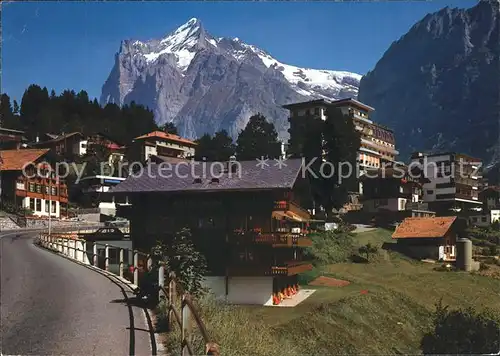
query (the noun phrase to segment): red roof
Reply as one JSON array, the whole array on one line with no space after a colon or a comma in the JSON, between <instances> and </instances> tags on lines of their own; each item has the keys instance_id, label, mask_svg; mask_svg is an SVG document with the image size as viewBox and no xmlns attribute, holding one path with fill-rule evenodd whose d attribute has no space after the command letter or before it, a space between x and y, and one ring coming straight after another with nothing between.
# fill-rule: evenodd
<instances>
[{"instance_id":1,"label":"red roof","mask_svg":"<svg viewBox=\"0 0 500 356\"><path fill-rule=\"evenodd\" d=\"M33 163L49 151L49 149L21 149L17 150L6 150L0 151L0 171L19 171L23 169L28 163Z\"/></svg>"},{"instance_id":2,"label":"red roof","mask_svg":"<svg viewBox=\"0 0 500 356\"><path fill-rule=\"evenodd\" d=\"M109 149L114 150L123 149L124 147L119 145L115 143L108 143L110 144L106 144L105 147Z\"/></svg>"},{"instance_id":3,"label":"red roof","mask_svg":"<svg viewBox=\"0 0 500 356\"><path fill-rule=\"evenodd\" d=\"M181 137L177 135L167 133L160 131L154 131L149 133L135 138L134 140L140 140L150 138L158 138L166 140L174 141L179 142L190 145L196 145L196 143L195 142Z\"/></svg>"},{"instance_id":4,"label":"red roof","mask_svg":"<svg viewBox=\"0 0 500 356\"><path fill-rule=\"evenodd\" d=\"M445 236L457 218L456 216L450 216L448 217L416 217L406 218L396 229L392 236L393 239L404 238L440 238Z\"/></svg>"}]
</instances>

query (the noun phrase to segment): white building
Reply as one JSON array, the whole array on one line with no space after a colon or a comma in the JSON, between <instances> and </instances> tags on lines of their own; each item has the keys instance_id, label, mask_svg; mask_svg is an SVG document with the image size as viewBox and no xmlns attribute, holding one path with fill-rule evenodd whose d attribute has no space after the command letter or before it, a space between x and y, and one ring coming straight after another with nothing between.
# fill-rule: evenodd
<instances>
[{"instance_id":1,"label":"white building","mask_svg":"<svg viewBox=\"0 0 500 356\"><path fill-rule=\"evenodd\" d=\"M448 210L460 211L463 209L480 211L482 203L479 199L478 193L481 177L478 171L481 164L480 160L463 154L451 153L430 154L418 153L414 153L412 157L410 168L418 167L429 181L423 185L423 201L429 204L430 209L437 212Z\"/></svg>"},{"instance_id":2,"label":"white building","mask_svg":"<svg viewBox=\"0 0 500 356\"><path fill-rule=\"evenodd\" d=\"M196 144L195 142L181 137L177 135L167 133L160 131L156 131L137 137L134 139L130 149L130 153L133 161L147 161L151 156L185 158L189 158L194 157Z\"/></svg>"},{"instance_id":3,"label":"white building","mask_svg":"<svg viewBox=\"0 0 500 356\"><path fill-rule=\"evenodd\" d=\"M108 193L110 189L125 180L127 178L99 175L94 176L85 177L80 180L78 184L80 185L82 193L87 195L94 200L99 200L99 210L100 214L111 216L115 216L116 212L117 204L129 205L128 198L127 196L123 201L116 201L114 196Z\"/></svg>"}]
</instances>

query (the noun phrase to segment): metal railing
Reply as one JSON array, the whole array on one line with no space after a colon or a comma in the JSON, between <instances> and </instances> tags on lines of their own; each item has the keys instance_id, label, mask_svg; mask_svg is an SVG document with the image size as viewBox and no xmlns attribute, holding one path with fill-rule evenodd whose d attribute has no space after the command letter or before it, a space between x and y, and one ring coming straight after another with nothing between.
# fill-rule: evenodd
<instances>
[{"instance_id":1,"label":"metal railing","mask_svg":"<svg viewBox=\"0 0 500 356\"><path fill-rule=\"evenodd\" d=\"M41 232L36 242L42 247L56 252L81 263L95 267L116 275L124 282L129 284L134 290L139 284L142 273L153 269L153 260L151 255L135 250L113 245L87 241L79 237L87 233L94 233L95 229L80 230L54 233ZM181 330L181 347L183 356L195 355L191 342L193 335L193 319L200 332L204 342L206 355L220 355L219 346L210 339L205 326L191 297L188 293L178 294L178 283L173 272L168 275L168 288L165 287L165 268L163 264L158 265L158 297L160 301L165 301L168 313L168 320L169 330L174 320ZM119 250L118 265L118 274L111 271L110 256L110 248ZM125 264L125 253L130 261L131 254L133 263L126 269ZM176 309L176 301L181 298L180 310ZM104 256L98 253L99 247L104 247Z\"/></svg>"}]
</instances>

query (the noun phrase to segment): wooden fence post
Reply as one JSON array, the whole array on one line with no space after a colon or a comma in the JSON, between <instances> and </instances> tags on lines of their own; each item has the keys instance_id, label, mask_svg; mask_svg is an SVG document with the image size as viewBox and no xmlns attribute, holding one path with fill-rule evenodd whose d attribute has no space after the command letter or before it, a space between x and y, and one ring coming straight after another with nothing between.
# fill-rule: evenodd
<instances>
[{"instance_id":1,"label":"wooden fence post","mask_svg":"<svg viewBox=\"0 0 500 356\"><path fill-rule=\"evenodd\" d=\"M158 275L158 279L159 291L158 300L160 301L165 297L164 294L163 290L165 283L164 271L165 269L163 264L160 264L159 266Z\"/></svg>"},{"instance_id":2,"label":"wooden fence post","mask_svg":"<svg viewBox=\"0 0 500 356\"><path fill-rule=\"evenodd\" d=\"M94 240L93 245L93 266L97 267L98 265L98 261L97 248L97 244Z\"/></svg>"},{"instance_id":3,"label":"wooden fence post","mask_svg":"<svg viewBox=\"0 0 500 356\"><path fill-rule=\"evenodd\" d=\"M105 264L104 268L107 272L109 269L109 245L107 244L105 244Z\"/></svg>"},{"instance_id":4,"label":"wooden fence post","mask_svg":"<svg viewBox=\"0 0 500 356\"><path fill-rule=\"evenodd\" d=\"M134 265L133 280L135 285L138 286L139 284L139 271L138 266L139 258L138 251L136 250L134 250Z\"/></svg>"},{"instance_id":5,"label":"wooden fence post","mask_svg":"<svg viewBox=\"0 0 500 356\"><path fill-rule=\"evenodd\" d=\"M82 262L85 264L87 264L87 253L86 244L86 240L81 240L82 250Z\"/></svg>"},{"instance_id":6,"label":"wooden fence post","mask_svg":"<svg viewBox=\"0 0 500 356\"><path fill-rule=\"evenodd\" d=\"M182 356L191 356L189 352L188 348L186 344L187 342L191 342L191 319L192 321L191 311L188 305L185 301L186 295L184 295L182 299L181 312L181 320L182 326L181 335L183 347L182 350Z\"/></svg>"},{"instance_id":7,"label":"wooden fence post","mask_svg":"<svg viewBox=\"0 0 500 356\"><path fill-rule=\"evenodd\" d=\"M124 249L122 248L120 248L119 253L119 276L123 278L124 272L123 274L124 264Z\"/></svg>"}]
</instances>

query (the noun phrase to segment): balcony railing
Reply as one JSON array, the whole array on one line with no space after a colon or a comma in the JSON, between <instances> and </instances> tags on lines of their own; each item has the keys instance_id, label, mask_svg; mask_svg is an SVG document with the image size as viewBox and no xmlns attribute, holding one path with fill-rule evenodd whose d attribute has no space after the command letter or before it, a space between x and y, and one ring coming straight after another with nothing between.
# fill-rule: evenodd
<instances>
[{"instance_id":1,"label":"balcony railing","mask_svg":"<svg viewBox=\"0 0 500 356\"><path fill-rule=\"evenodd\" d=\"M233 265L228 267L228 274L235 276L280 276L278 275L286 276L290 276L312 270L312 264L306 261L294 261L292 262L287 262L282 264L269 266L258 264L251 264Z\"/></svg>"},{"instance_id":2,"label":"balcony railing","mask_svg":"<svg viewBox=\"0 0 500 356\"><path fill-rule=\"evenodd\" d=\"M301 247L311 246L312 242L310 238L308 238L306 233L277 232L268 233L250 232L240 232L236 231L230 240L230 242L240 243L255 244L263 244L270 245L274 247L290 247L294 246Z\"/></svg>"},{"instance_id":3,"label":"balcony railing","mask_svg":"<svg viewBox=\"0 0 500 356\"><path fill-rule=\"evenodd\" d=\"M306 219L310 218L310 214L308 211L297 204L293 202L291 202L284 200L280 200L282 201L275 201L274 206L274 211L290 211L295 214L296 214L302 218Z\"/></svg>"}]
</instances>

